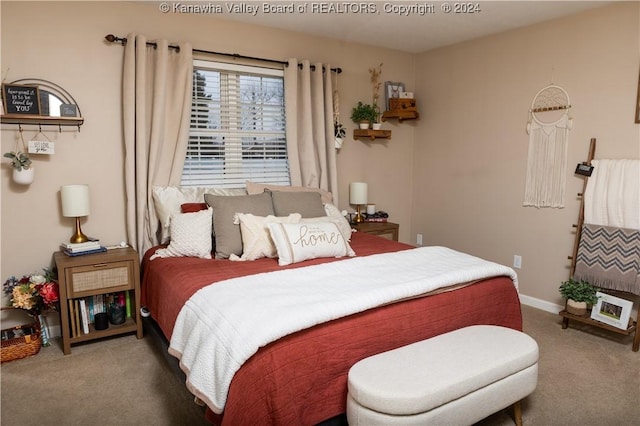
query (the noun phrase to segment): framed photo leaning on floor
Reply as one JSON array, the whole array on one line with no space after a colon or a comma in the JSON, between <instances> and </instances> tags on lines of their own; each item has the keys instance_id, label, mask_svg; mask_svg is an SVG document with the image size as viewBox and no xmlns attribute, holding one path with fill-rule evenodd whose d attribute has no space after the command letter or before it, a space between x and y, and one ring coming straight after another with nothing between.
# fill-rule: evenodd
<instances>
[{"instance_id":1,"label":"framed photo leaning on floor","mask_svg":"<svg viewBox=\"0 0 640 426\"><path fill-rule=\"evenodd\" d=\"M627 330L629 325L629 320L633 304L632 301L620 298L601 292L597 292L598 302L593 308L591 314L592 319L605 323L620 329Z\"/></svg>"}]
</instances>

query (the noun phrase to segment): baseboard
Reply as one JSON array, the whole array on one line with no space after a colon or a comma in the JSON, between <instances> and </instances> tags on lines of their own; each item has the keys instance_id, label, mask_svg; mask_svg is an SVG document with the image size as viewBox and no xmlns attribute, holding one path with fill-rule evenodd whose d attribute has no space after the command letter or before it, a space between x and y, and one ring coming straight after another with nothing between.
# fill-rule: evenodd
<instances>
[{"instance_id":1,"label":"baseboard","mask_svg":"<svg viewBox=\"0 0 640 426\"><path fill-rule=\"evenodd\" d=\"M544 300L520 294L520 300L521 304L529 306L545 311L555 314L559 313L565 307Z\"/></svg>"}]
</instances>

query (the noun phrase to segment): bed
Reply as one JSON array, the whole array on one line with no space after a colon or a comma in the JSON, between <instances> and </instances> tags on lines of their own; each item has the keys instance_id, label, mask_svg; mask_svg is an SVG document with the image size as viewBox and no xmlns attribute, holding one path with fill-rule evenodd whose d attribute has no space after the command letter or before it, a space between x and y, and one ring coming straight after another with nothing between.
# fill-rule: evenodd
<instances>
[{"instance_id":1,"label":"bed","mask_svg":"<svg viewBox=\"0 0 640 426\"><path fill-rule=\"evenodd\" d=\"M247 424L317 424L340 417L346 410L347 372L359 359L470 325L487 324L522 330L522 320L515 273L512 269L443 247L416 247L352 230L340 211L333 205L330 192L305 188L268 186L247 182L246 189L228 190L204 188L154 187L153 197L158 218L159 245L143 254L141 299L169 344L168 351L180 361L188 389L207 406L206 417L211 423L224 425Z\"/></svg>"},{"instance_id":2,"label":"bed","mask_svg":"<svg viewBox=\"0 0 640 426\"><path fill-rule=\"evenodd\" d=\"M213 424L317 424L345 413L348 369L357 361L372 355L470 325L491 324L522 330L522 321L516 281L506 273L491 277L463 282L338 318L288 334L259 348L234 374L227 392L224 407L208 407L206 417ZM248 262L235 262L228 259L208 259L189 257L151 258L158 248L152 248L143 258L142 300L166 338L171 341L176 322L187 301L199 291L213 283L270 272L277 273L282 270L306 268L301 271L313 271L316 266L348 261L356 258L317 258L282 266L273 258L262 258ZM408 253L414 250L413 246L362 233L353 233L350 246L359 258L383 254ZM189 368L181 365L187 376L187 387L198 397L202 396L191 381Z\"/></svg>"}]
</instances>

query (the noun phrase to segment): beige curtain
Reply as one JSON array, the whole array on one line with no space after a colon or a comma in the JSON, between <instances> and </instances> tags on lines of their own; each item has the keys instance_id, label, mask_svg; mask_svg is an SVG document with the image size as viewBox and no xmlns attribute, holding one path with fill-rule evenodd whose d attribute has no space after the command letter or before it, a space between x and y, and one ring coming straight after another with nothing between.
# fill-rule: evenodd
<instances>
[{"instance_id":1,"label":"beige curtain","mask_svg":"<svg viewBox=\"0 0 640 426\"><path fill-rule=\"evenodd\" d=\"M125 150L125 177L127 236L129 243L138 250L141 256L149 248L158 243L157 235L158 221L153 205L152 194L152 185L179 185L186 151L190 121L192 86L192 46L187 43L179 43L179 50L169 48L166 40L156 40L156 47L148 46L146 38L142 35L128 34L125 49L123 79L123 119Z\"/></svg>"},{"instance_id":2,"label":"beige curtain","mask_svg":"<svg viewBox=\"0 0 640 426\"><path fill-rule=\"evenodd\" d=\"M289 59L284 75L287 130L287 147L292 185L321 188L332 192L334 204L338 204L338 194L336 156L333 129L333 96L330 66L319 63L314 64L315 70L311 70L311 63L307 60Z\"/></svg>"}]
</instances>

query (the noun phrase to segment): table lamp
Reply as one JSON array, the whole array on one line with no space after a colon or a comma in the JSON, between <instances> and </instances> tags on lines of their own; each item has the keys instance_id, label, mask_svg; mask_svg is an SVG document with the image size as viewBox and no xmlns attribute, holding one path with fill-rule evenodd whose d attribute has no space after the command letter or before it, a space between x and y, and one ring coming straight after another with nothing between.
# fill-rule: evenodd
<instances>
[{"instance_id":1,"label":"table lamp","mask_svg":"<svg viewBox=\"0 0 640 426\"><path fill-rule=\"evenodd\" d=\"M350 204L356 205L357 209L357 213L354 219L354 223L360 223L364 222L364 218L361 212L361 207L367 204L367 183L359 182L354 182L350 184Z\"/></svg>"},{"instance_id":2,"label":"table lamp","mask_svg":"<svg viewBox=\"0 0 640 426\"><path fill-rule=\"evenodd\" d=\"M79 243L88 241L88 237L82 233L80 222L80 217L88 216L90 212L89 201L89 189L88 185L65 185L61 187L62 212L64 217L75 217L76 219L75 232L70 239L70 243Z\"/></svg>"}]
</instances>

